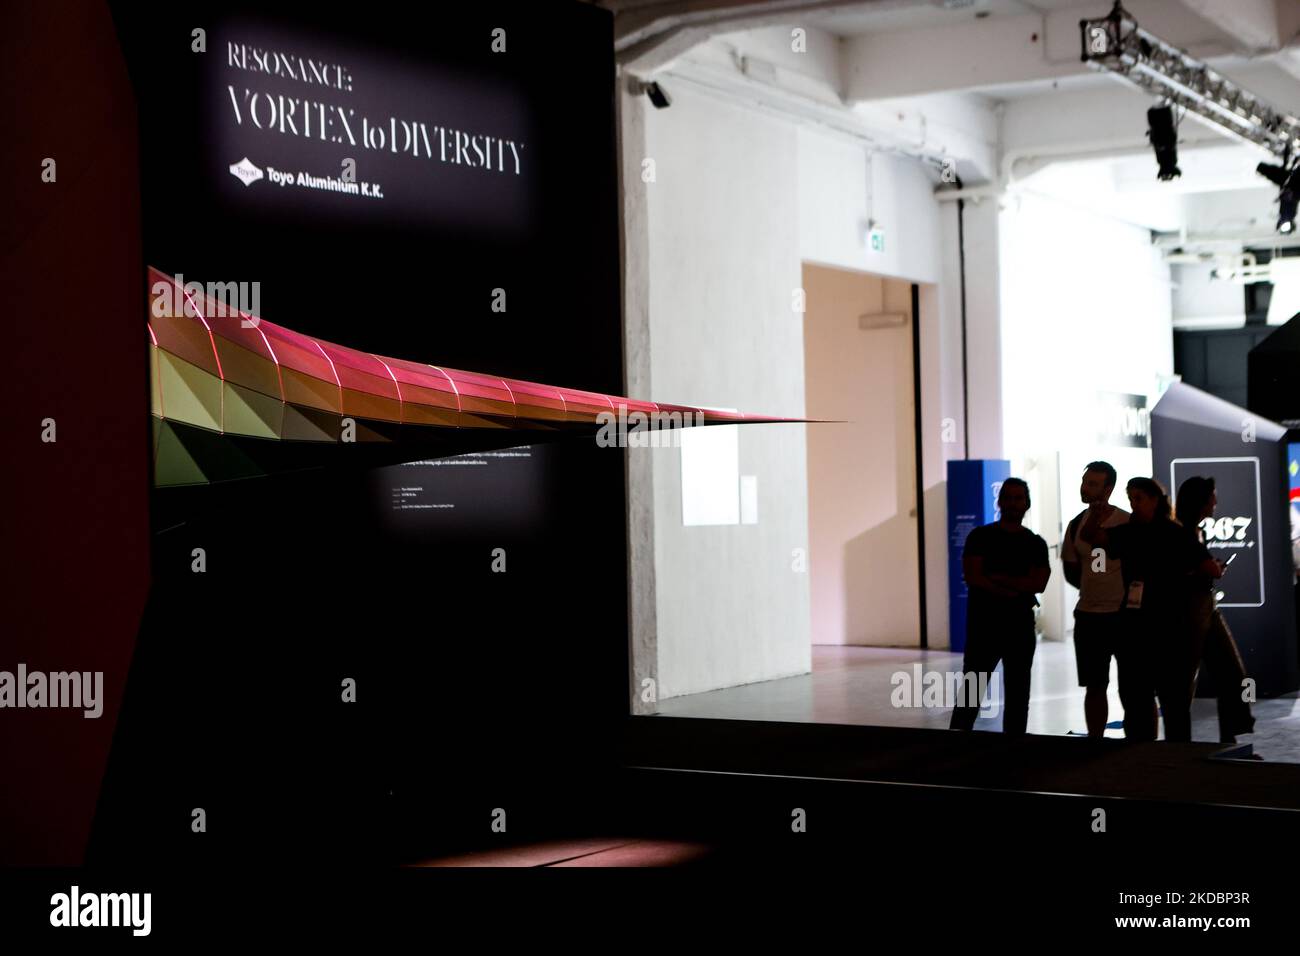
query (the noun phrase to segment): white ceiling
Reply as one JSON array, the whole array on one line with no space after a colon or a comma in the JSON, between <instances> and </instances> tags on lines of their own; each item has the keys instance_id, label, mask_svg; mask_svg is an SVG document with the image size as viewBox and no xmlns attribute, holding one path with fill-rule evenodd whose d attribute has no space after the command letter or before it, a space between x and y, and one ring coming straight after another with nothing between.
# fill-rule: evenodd
<instances>
[{"instance_id":1,"label":"white ceiling","mask_svg":"<svg viewBox=\"0 0 1300 956\"><path fill-rule=\"evenodd\" d=\"M1249 146L1228 145L1181 151L1178 164L1183 176L1165 183L1157 180L1155 158L1149 154L1055 163L1017 182L1016 188L1085 206L1093 211L1157 231L1228 231L1254 234L1270 232L1276 217L1275 189L1253 171L1263 154Z\"/></svg>"},{"instance_id":2,"label":"white ceiling","mask_svg":"<svg viewBox=\"0 0 1300 956\"><path fill-rule=\"evenodd\" d=\"M860 36L922 31L955 26L981 19L995 19L1032 14L1044 15L1092 6L1085 0L865 0L858 4L819 11L806 11L801 18L834 35L846 39ZM1294 55L1298 69L1289 72L1282 61L1290 52L1254 57L1243 52L1209 57L1215 68L1285 110L1300 112L1300 46L1296 46ZM1117 81L1103 73L1090 71L1080 74L984 87L971 87L968 91L999 100L1011 101L1055 92L1106 88ZM1181 20L1198 23L1205 37L1224 50L1242 51L1241 41L1182 5L1182 0L1164 0ZM1108 12L1110 0L1095 0L1096 17ZM1299 5L1300 0L1285 0Z\"/></svg>"},{"instance_id":3,"label":"white ceiling","mask_svg":"<svg viewBox=\"0 0 1300 956\"><path fill-rule=\"evenodd\" d=\"M1079 4L1079 0L982 0L908 0L877 0L859 5L820 12L809 11L800 17L833 34L846 38L868 34L903 32L957 24L978 19L1051 12ZM1104 16L1110 9L1108 0L1098 0L1098 16Z\"/></svg>"},{"instance_id":4,"label":"white ceiling","mask_svg":"<svg viewBox=\"0 0 1300 956\"><path fill-rule=\"evenodd\" d=\"M1180 132L1180 180L1157 181L1155 161L1144 141L1143 96L1115 75L1087 70L1060 41L1063 24L1076 24L1079 11L1103 17L1112 0L865 0L852 6L803 11L799 19L847 42L822 47L826 59L863 57L863 70L876 72L859 83L861 89L889 88L901 74L925 76L915 91L883 93L872 101L858 97L854 109L887 107L920 122L920 137L950 145L943 137L953 135L958 143L982 142L979 124L963 123L972 113L990 114L980 99L1001 101L996 149L1011 159L1015 190L1049 195L1157 231L1191 230L1216 234L1269 235L1276 218L1276 188L1254 172L1265 152L1208 132L1196 116L1185 117ZM1300 114L1300 79L1283 54L1244 50L1240 31L1221 15L1214 24L1192 11L1199 0L1141 0L1178 42L1196 50L1218 70L1281 110ZM1040 43L1042 62L1008 39L1020 26L996 21L1014 17L1045 18L1032 42ZM791 77L801 73L780 58L788 39L783 29L755 30L755 49L781 63ZM985 49L1001 68L972 71L964 83L962 63ZM802 78L810 83L835 83L836 71L832 69ZM898 40L872 41L874 34L894 34ZM990 21L989 28L973 27L981 19ZM969 83L978 74L983 84Z\"/></svg>"}]
</instances>

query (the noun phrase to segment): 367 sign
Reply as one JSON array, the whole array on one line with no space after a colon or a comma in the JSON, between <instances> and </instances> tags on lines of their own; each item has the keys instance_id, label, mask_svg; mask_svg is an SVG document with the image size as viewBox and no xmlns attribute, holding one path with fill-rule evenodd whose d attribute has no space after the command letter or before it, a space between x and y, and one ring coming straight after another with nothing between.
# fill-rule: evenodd
<instances>
[{"instance_id":1,"label":"367 sign","mask_svg":"<svg viewBox=\"0 0 1300 956\"><path fill-rule=\"evenodd\" d=\"M1200 524L1207 542L1216 541L1246 541L1247 531L1253 522L1251 517L1220 517L1218 518L1206 518Z\"/></svg>"},{"instance_id":2,"label":"367 sign","mask_svg":"<svg viewBox=\"0 0 1300 956\"><path fill-rule=\"evenodd\" d=\"M1262 550L1264 531L1260 524L1261 496L1259 459L1252 457L1226 457L1222 458L1182 458L1171 461L1170 490L1175 493L1181 483L1193 476L1213 477L1218 504L1216 514L1199 523L1211 556L1229 565L1214 585L1219 605L1229 607L1262 607L1265 598Z\"/></svg>"}]
</instances>

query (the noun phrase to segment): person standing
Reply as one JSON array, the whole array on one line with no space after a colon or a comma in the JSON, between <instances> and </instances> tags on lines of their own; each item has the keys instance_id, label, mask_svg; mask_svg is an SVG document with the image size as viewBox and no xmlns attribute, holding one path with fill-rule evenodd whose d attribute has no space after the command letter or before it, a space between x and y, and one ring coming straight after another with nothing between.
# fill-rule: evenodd
<instances>
[{"instance_id":1,"label":"person standing","mask_svg":"<svg viewBox=\"0 0 1300 956\"><path fill-rule=\"evenodd\" d=\"M1166 741L1190 741L1191 686L1195 671L1194 635L1187 622L1186 599L1189 577L1201 565L1203 547L1198 551L1180 525L1173 519L1171 506L1163 486L1153 478L1135 477L1126 484L1131 510L1129 523L1104 529L1099 508L1093 507L1078 533L1083 540L1103 549L1108 559L1119 559L1126 592L1119 657L1120 693L1124 708L1125 737L1155 741L1158 727L1156 697L1164 716Z\"/></svg>"},{"instance_id":2,"label":"person standing","mask_svg":"<svg viewBox=\"0 0 1300 956\"><path fill-rule=\"evenodd\" d=\"M998 494L999 520L973 529L966 539L963 557L963 574L968 587L967 638L963 664L966 689L985 686L1000 661L1003 666L1004 701L1003 733L1022 736L1026 731L1031 684L1031 669L1036 646L1034 607L1050 576L1047 546L1043 538L1023 526L1023 519L1031 504L1027 483L1015 477L1004 480ZM953 709L950 729L972 730L981 702L967 698Z\"/></svg>"},{"instance_id":3,"label":"person standing","mask_svg":"<svg viewBox=\"0 0 1300 956\"><path fill-rule=\"evenodd\" d=\"M1217 605L1214 582L1224 574L1225 563L1213 559L1205 547L1201 522L1213 517L1217 505L1214 478L1194 476L1184 481L1177 491L1175 516L1203 554L1199 568L1191 575L1188 597L1189 624L1193 629L1195 659L1209 672L1216 694L1221 743L1235 743L1237 734L1253 733L1254 721L1249 704L1243 696L1247 673L1235 640Z\"/></svg>"},{"instance_id":4,"label":"person standing","mask_svg":"<svg viewBox=\"0 0 1300 956\"><path fill-rule=\"evenodd\" d=\"M1121 614L1125 591L1119 559L1106 560L1104 553L1079 537L1078 531L1094 507L1099 511L1100 528L1112 528L1129 522L1129 512L1108 504L1118 478L1114 467L1106 461L1093 461L1087 465L1081 481L1080 498L1087 507L1067 524L1061 551L1063 572L1067 582L1079 590L1079 598L1074 611L1074 645L1079 685L1085 689L1084 706L1088 737L1103 737L1108 719L1107 694L1112 656L1118 657Z\"/></svg>"}]
</instances>

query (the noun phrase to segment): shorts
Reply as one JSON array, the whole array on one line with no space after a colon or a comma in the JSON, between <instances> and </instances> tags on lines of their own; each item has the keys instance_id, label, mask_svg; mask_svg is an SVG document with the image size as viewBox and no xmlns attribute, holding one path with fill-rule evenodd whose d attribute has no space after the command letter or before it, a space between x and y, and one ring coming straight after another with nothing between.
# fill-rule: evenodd
<instances>
[{"instance_id":1,"label":"shorts","mask_svg":"<svg viewBox=\"0 0 1300 956\"><path fill-rule=\"evenodd\" d=\"M1123 638L1121 612L1100 613L1075 611L1074 644L1079 686L1087 688L1103 688L1108 687L1111 657L1116 655Z\"/></svg>"}]
</instances>

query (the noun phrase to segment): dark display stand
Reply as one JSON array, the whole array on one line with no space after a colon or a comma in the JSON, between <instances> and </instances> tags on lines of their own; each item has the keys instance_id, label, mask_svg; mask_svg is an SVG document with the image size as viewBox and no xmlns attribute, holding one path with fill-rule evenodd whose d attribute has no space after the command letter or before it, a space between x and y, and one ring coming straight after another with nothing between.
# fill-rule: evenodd
<instances>
[{"instance_id":1,"label":"dark display stand","mask_svg":"<svg viewBox=\"0 0 1300 956\"><path fill-rule=\"evenodd\" d=\"M90 851L94 861L231 858L268 846L299 859L400 858L493 838L492 811L506 810L512 836L578 811L572 793L591 791L587 778L612 766L617 736L628 713L626 561L623 455L585 439L536 448L527 458L485 458L474 471L399 466L372 472L346 467L249 481L238 497L212 485L153 490L152 589L138 640ZM259 281L261 319L364 352L616 395L623 392L612 15L584 4L371 5L363 18L329 19L314 5L204 4L160 11L114 6L139 105L144 264L200 282ZM146 283L139 274L139 315L117 331L146 355ZM322 178L342 180L352 159L358 184L381 184L382 197L309 185ZM147 456L148 391L141 360L137 406L114 411L140 419L140 458ZM192 808L206 810L209 840L190 831ZM195 29L206 30L206 52L195 50ZM196 548L207 558L203 574L192 568Z\"/></svg>"},{"instance_id":2,"label":"dark display stand","mask_svg":"<svg viewBox=\"0 0 1300 956\"><path fill-rule=\"evenodd\" d=\"M1215 526L1207 536L1207 545L1216 558L1233 561L1219 584L1221 608L1261 697L1283 695L1300 687L1297 653L1295 581L1290 539L1286 428L1185 384L1173 384L1152 412L1152 452L1155 477L1168 487L1172 499L1179 483L1196 474L1215 478L1218 503Z\"/></svg>"}]
</instances>

